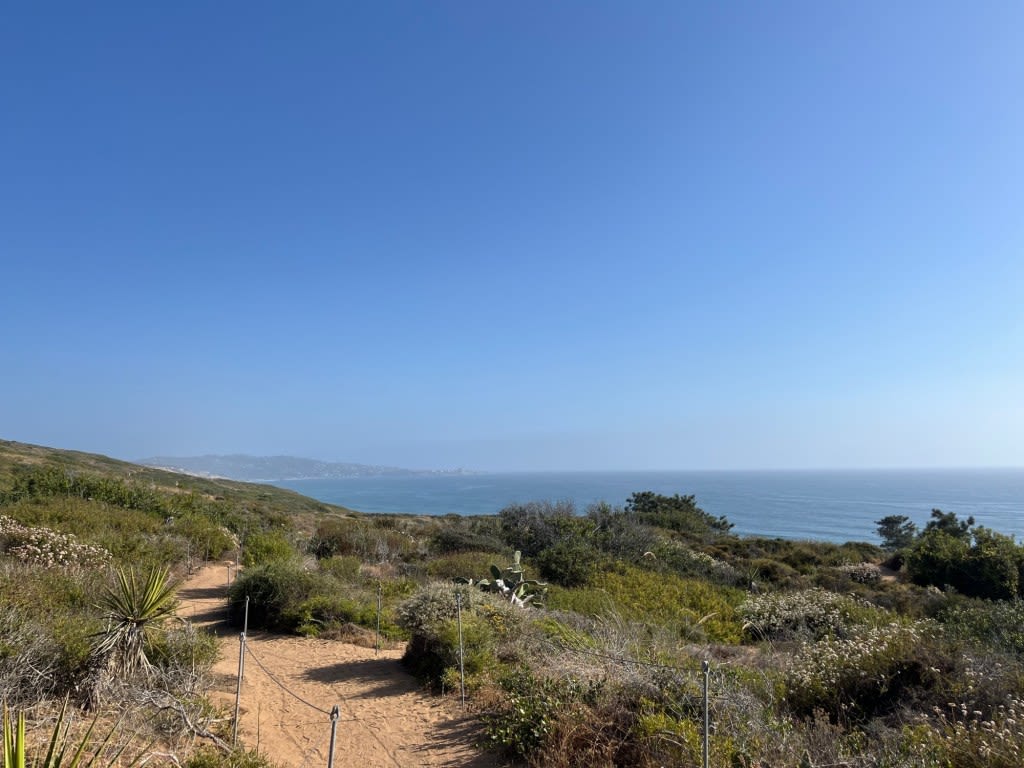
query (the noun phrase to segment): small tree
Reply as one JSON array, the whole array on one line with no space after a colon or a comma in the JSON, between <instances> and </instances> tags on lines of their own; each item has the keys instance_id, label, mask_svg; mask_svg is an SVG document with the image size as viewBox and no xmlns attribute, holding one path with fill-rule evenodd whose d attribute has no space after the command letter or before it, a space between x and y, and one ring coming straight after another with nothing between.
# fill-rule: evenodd
<instances>
[{"instance_id":1,"label":"small tree","mask_svg":"<svg viewBox=\"0 0 1024 768\"><path fill-rule=\"evenodd\" d=\"M886 550L893 552L904 549L912 543L917 530L916 525L905 515L890 515L876 521L878 536L883 540L882 547Z\"/></svg>"},{"instance_id":2,"label":"small tree","mask_svg":"<svg viewBox=\"0 0 1024 768\"><path fill-rule=\"evenodd\" d=\"M931 509L931 519L926 525L925 531L938 531L964 541L970 540L972 534L971 529L976 522L972 515L964 521L959 520L955 512L944 513L939 509Z\"/></svg>"},{"instance_id":3,"label":"small tree","mask_svg":"<svg viewBox=\"0 0 1024 768\"><path fill-rule=\"evenodd\" d=\"M715 517L697 506L694 495L678 495L668 496L648 491L632 493L625 506L626 513L642 524L650 525L678 532L686 536L703 539L726 534L734 527L725 516Z\"/></svg>"}]
</instances>

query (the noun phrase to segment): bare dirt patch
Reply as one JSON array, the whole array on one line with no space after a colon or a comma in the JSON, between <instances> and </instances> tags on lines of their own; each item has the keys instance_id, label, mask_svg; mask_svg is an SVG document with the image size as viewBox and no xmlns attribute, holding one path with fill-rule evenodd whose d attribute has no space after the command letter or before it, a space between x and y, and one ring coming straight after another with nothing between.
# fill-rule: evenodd
<instances>
[{"instance_id":1,"label":"bare dirt patch","mask_svg":"<svg viewBox=\"0 0 1024 768\"><path fill-rule=\"evenodd\" d=\"M332 707L339 706L335 766L356 766L360 768L430 766L463 766L467 768L496 768L504 764L498 757L475 748L481 737L478 721L463 714L455 702L427 695L398 662L403 650L375 650L343 642L250 632L241 693L239 739L247 748L255 748L279 764L296 768L327 765ZM239 650L239 634L226 626L226 599L229 569L226 563L207 566L188 579L179 590L179 615L213 631L220 637L221 655L213 670L215 679L210 698L231 713L234 707Z\"/></svg>"}]
</instances>

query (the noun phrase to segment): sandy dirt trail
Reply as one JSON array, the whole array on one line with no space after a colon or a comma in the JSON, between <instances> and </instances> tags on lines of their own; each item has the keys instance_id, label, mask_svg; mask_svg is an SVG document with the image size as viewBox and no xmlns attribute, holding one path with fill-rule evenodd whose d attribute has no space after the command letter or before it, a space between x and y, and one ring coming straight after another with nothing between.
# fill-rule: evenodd
<instances>
[{"instance_id":1,"label":"sandy dirt trail","mask_svg":"<svg viewBox=\"0 0 1024 768\"><path fill-rule=\"evenodd\" d=\"M330 710L336 703L340 710L334 759L335 767L386 768L425 766L457 766L469 768L496 768L503 763L493 755L481 753L474 745L480 738L479 724L450 701L429 696L399 664L401 650L374 650L340 642L249 632L241 696L239 739L247 748L259 747L259 751L280 765L298 768L327 765L330 735ZM210 698L230 712L234 709L240 634L226 625L226 596L229 571L226 563L207 566L188 579L179 590L179 616L218 633L222 654L213 669L214 683Z\"/></svg>"}]
</instances>

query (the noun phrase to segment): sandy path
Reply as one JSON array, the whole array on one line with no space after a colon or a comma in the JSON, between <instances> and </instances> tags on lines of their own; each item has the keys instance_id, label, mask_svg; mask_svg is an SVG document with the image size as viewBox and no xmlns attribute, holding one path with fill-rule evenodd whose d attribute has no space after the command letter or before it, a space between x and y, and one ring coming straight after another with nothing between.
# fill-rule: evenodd
<instances>
[{"instance_id":1,"label":"sandy path","mask_svg":"<svg viewBox=\"0 0 1024 768\"><path fill-rule=\"evenodd\" d=\"M480 737L478 724L447 700L428 696L398 662L401 650L383 650L377 655L370 649L339 642L250 632L242 687L239 738L249 748L256 747L275 762L288 767L326 766L330 735L330 710L336 703L340 709L334 765L363 767L463 766L467 768L496 768L502 761L473 747ZM240 634L224 625L228 569L224 563L201 569L180 587L178 615L215 631L221 638L221 658L213 668L214 683L210 698L231 712L234 706Z\"/></svg>"}]
</instances>

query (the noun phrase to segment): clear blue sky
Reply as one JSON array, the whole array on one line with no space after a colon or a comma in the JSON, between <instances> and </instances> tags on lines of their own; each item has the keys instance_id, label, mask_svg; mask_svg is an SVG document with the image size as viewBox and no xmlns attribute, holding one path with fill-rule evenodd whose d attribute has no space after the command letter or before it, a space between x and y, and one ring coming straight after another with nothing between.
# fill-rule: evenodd
<instances>
[{"instance_id":1,"label":"clear blue sky","mask_svg":"<svg viewBox=\"0 0 1024 768\"><path fill-rule=\"evenodd\" d=\"M411 466L524 470L987 466L1024 465L1024 5L919 2L685 3L646 3L30 3L4 9L0 24L0 437L124 457L249 452Z\"/></svg>"}]
</instances>

